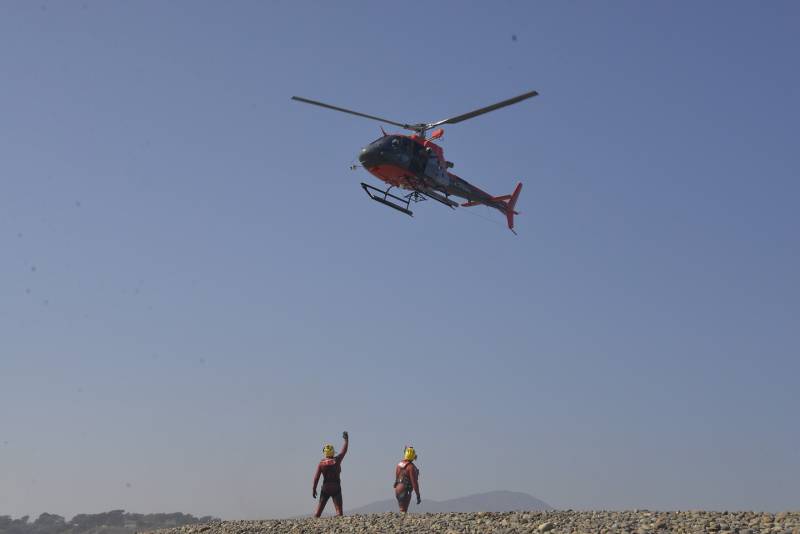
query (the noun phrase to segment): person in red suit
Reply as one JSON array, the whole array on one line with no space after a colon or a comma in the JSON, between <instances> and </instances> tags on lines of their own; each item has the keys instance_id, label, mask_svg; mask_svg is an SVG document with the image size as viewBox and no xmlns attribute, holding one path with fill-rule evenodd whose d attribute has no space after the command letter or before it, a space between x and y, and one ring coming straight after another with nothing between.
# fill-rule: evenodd
<instances>
[{"instance_id":1,"label":"person in red suit","mask_svg":"<svg viewBox=\"0 0 800 534\"><path fill-rule=\"evenodd\" d=\"M343 516L341 482L340 478L341 470L341 463L348 450L349 437L346 431L342 434L344 441L343 447L338 455L335 454L334 447L330 444L324 444L323 451L324 458L319 462L314 476L312 494L313 498L317 499L317 486L321 475L324 478L320 491L318 505L315 513L315 517L320 517L329 499L332 497L337 516Z\"/></svg>"},{"instance_id":2,"label":"person in red suit","mask_svg":"<svg viewBox=\"0 0 800 534\"><path fill-rule=\"evenodd\" d=\"M419 470L413 463L417 456L414 448L410 446L406 446L404 453L404 459L397 464L395 472L395 482L394 486L395 494L401 512L407 512L411 499L412 490L416 495L416 503L418 506L421 502L419 486Z\"/></svg>"}]
</instances>

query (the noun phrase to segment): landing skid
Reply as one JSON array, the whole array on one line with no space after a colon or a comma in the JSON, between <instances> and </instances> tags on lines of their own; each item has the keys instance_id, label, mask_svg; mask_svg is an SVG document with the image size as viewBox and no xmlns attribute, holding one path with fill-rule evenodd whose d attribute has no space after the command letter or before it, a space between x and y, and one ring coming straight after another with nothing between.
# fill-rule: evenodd
<instances>
[{"instance_id":1,"label":"landing skid","mask_svg":"<svg viewBox=\"0 0 800 534\"><path fill-rule=\"evenodd\" d=\"M410 193L400 197L389 192L394 186L388 187L385 191L370 185L362 182L361 185L369 197L374 200L413 217L413 213L409 208L411 203L421 202L430 198L447 206L453 209L459 205L440 193L431 190L425 191L414 190ZM391 199L398 202L396 203L389 199Z\"/></svg>"},{"instance_id":2,"label":"landing skid","mask_svg":"<svg viewBox=\"0 0 800 534\"><path fill-rule=\"evenodd\" d=\"M410 204L426 200L424 195L416 191L414 191L402 197L394 195L389 192L393 187L392 185L384 191L368 184L362 182L361 185L369 197L374 200L408 215L413 217L413 213L409 208ZM398 202L396 203L389 199L391 199Z\"/></svg>"},{"instance_id":3,"label":"landing skid","mask_svg":"<svg viewBox=\"0 0 800 534\"><path fill-rule=\"evenodd\" d=\"M453 209L454 209L460 205L458 203L451 200L447 197L438 192L428 189L430 190L420 191L420 192L427 196L427 197L437 201Z\"/></svg>"}]
</instances>

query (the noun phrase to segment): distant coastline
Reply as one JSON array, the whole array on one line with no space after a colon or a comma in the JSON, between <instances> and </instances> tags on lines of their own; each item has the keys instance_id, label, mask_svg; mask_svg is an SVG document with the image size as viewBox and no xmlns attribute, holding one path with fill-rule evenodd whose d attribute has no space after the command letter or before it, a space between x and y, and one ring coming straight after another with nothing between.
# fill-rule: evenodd
<instances>
[{"instance_id":1,"label":"distant coastline","mask_svg":"<svg viewBox=\"0 0 800 534\"><path fill-rule=\"evenodd\" d=\"M113 510L108 512L93 514L78 514L68 521L63 516L47 513L41 513L35 520L31 521L29 516L23 516L17 519L13 519L6 515L0 516L0 534L132 534L137 532L179 527L191 524L215 522L220 519L210 516L196 517L190 514L178 513L157 513L149 514L127 513L123 510Z\"/></svg>"}]
</instances>

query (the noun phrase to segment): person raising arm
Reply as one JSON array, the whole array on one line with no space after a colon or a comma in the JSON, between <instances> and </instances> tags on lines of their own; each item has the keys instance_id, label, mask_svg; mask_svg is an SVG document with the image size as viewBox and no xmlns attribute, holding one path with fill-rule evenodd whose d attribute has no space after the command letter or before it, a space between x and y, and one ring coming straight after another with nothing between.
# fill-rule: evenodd
<instances>
[{"instance_id":1,"label":"person raising arm","mask_svg":"<svg viewBox=\"0 0 800 534\"><path fill-rule=\"evenodd\" d=\"M349 440L348 432L344 430L343 435L344 443L339 454L335 455L335 450L331 444L325 444L323 448L323 459L319 462L314 476L312 490L312 498L317 499L317 486L321 475L323 480L319 496L319 501L315 513L315 517L320 517L329 499L332 497L337 515L343 515L343 503L341 487L341 463L348 450Z\"/></svg>"}]
</instances>

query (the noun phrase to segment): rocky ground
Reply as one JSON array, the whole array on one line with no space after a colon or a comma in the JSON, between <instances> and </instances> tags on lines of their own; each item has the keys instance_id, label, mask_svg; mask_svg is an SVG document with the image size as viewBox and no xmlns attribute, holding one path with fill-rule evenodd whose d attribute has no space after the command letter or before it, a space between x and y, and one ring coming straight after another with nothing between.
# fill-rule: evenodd
<instances>
[{"instance_id":1,"label":"rocky ground","mask_svg":"<svg viewBox=\"0 0 800 534\"><path fill-rule=\"evenodd\" d=\"M548 511L550 512L466 513L417 514L402 515L394 513L337 517L254 521L230 521L158 530L157 534L250 534L273 533L349 533L356 534L382 532L391 533L440 533L445 534L468 533L547 533L640 534L694 533L733 534L800 534L800 512L785 512L776 514L749 512L709 512L703 511L669 512L633 511L623 512L605 512Z\"/></svg>"}]
</instances>

